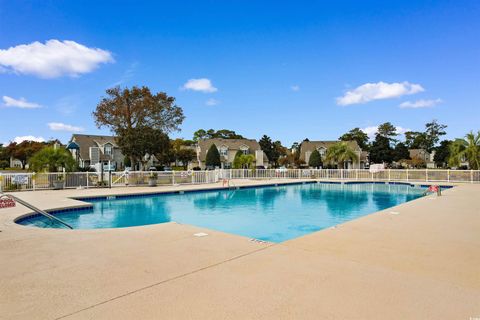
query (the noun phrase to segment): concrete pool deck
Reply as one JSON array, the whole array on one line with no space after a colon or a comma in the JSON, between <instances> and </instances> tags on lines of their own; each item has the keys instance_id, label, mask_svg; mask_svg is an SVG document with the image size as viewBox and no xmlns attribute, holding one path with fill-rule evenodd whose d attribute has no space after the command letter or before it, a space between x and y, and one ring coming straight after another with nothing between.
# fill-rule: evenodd
<instances>
[{"instance_id":1,"label":"concrete pool deck","mask_svg":"<svg viewBox=\"0 0 480 320\"><path fill-rule=\"evenodd\" d=\"M119 229L75 230L34 228L17 225L12 220L30 211L22 206L0 210L0 319L474 319L480 316L480 185L462 184L444 192L442 197L428 196L351 221L339 226L278 244L255 242L243 237L186 225L170 223ZM148 188L125 188L24 192L15 194L44 210L85 204L70 197L139 193L214 187L220 184ZM236 186L267 183L263 181L235 181ZM199 232L209 233L204 237L193 236ZM277 180L270 183L289 182Z\"/></svg>"}]
</instances>

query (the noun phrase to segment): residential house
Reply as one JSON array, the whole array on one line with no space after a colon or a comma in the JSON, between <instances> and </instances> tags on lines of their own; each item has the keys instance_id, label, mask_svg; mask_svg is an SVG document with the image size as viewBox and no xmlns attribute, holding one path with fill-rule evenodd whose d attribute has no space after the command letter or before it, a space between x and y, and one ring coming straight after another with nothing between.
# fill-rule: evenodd
<instances>
[{"instance_id":1,"label":"residential house","mask_svg":"<svg viewBox=\"0 0 480 320\"><path fill-rule=\"evenodd\" d=\"M22 161L19 159L10 156L9 163L9 167L12 168L18 168L22 169L23 165ZM57 139L46 142L43 143L45 147L49 146L53 146L55 149L64 147L58 139ZM28 159L27 158L27 163L25 163L25 165L24 169L29 169Z\"/></svg>"},{"instance_id":2,"label":"residential house","mask_svg":"<svg viewBox=\"0 0 480 320\"><path fill-rule=\"evenodd\" d=\"M236 154L239 150L246 154L251 154L255 156L254 166L259 167L268 167L268 159L262 150L258 142L254 139L230 139L214 138L212 139L199 140L196 146L197 162L192 162L190 166L197 166L202 169L206 169L205 159L209 148L214 144L215 144L220 153L221 167L224 168L232 168L234 159Z\"/></svg>"},{"instance_id":3,"label":"residential house","mask_svg":"<svg viewBox=\"0 0 480 320\"><path fill-rule=\"evenodd\" d=\"M104 165L105 166L110 164L115 170L122 170L124 167L124 156L121 151L116 142L116 137L112 136L91 135L81 134L74 134L71 140L67 146L67 148L72 154L81 168L88 168L92 166Z\"/></svg>"},{"instance_id":4,"label":"residential house","mask_svg":"<svg viewBox=\"0 0 480 320\"><path fill-rule=\"evenodd\" d=\"M311 155L314 150L318 150L322 158L325 159L329 147L341 141L305 141L301 143L300 152L300 160L304 160L307 166ZM369 162L368 158L369 154L367 151L363 151L360 147L357 142L353 140L354 141L346 141L350 148L356 153L358 157L358 161L349 161L344 164L345 169L361 169L368 168Z\"/></svg>"},{"instance_id":5,"label":"residential house","mask_svg":"<svg viewBox=\"0 0 480 320\"><path fill-rule=\"evenodd\" d=\"M23 165L22 161L13 157L10 157L9 166L11 168L19 168L21 169ZM28 169L28 164L26 164L26 169Z\"/></svg>"},{"instance_id":6,"label":"residential house","mask_svg":"<svg viewBox=\"0 0 480 320\"><path fill-rule=\"evenodd\" d=\"M426 169L427 168L435 168L436 166L434 160L434 158L435 152L429 153L427 150L423 149L409 149L409 155L411 159L418 159L424 162L425 162Z\"/></svg>"}]
</instances>

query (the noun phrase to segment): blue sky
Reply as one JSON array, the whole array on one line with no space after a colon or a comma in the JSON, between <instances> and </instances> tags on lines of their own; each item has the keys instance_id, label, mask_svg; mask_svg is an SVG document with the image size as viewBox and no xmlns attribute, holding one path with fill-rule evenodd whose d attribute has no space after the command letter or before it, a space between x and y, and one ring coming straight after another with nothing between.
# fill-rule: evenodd
<instances>
[{"instance_id":1,"label":"blue sky","mask_svg":"<svg viewBox=\"0 0 480 320\"><path fill-rule=\"evenodd\" d=\"M335 139L353 127L367 128L370 133L380 123L390 121L401 129L421 130L426 122L434 118L448 125L448 138L461 137L468 131L480 129L480 105L477 96L480 90L480 1L284 1L153 1L140 4L124 1L0 1L0 143L24 136L60 139L66 143L73 131L96 134L109 132L95 127L91 114L106 88L118 84L122 86L143 85L176 97L186 116L181 132L172 136L188 138L199 128L232 129L249 138L258 138L265 133L287 145L303 139Z\"/></svg>"}]
</instances>

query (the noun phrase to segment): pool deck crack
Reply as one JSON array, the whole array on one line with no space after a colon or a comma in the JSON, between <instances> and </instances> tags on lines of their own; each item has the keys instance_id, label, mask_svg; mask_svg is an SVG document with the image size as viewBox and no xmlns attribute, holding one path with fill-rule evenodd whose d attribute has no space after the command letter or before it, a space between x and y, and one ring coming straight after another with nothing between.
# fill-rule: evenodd
<instances>
[{"instance_id":1,"label":"pool deck crack","mask_svg":"<svg viewBox=\"0 0 480 320\"><path fill-rule=\"evenodd\" d=\"M272 247L278 245L274 243L268 243L268 245L258 249L218 262L198 269L175 276L155 283L147 286L145 286L129 292L89 306L84 308L59 317L55 318L55 320L64 319L71 316L97 307L119 299L126 297L145 290L167 283L171 281L177 280L190 275L203 271L207 269L216 267L223 264L240 259L247 256L260 252Z\"/></svg>"}]
</instances>

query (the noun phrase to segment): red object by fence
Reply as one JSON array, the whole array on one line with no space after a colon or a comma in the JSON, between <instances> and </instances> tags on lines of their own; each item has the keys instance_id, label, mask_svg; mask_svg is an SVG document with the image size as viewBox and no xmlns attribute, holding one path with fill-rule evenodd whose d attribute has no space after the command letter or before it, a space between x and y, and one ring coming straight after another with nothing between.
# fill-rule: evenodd
<instances>
[{"instance_id":1,"label":"red object by fence","mask_svg":"<svg viewBox=\"0 0 480 320\"><path fill-rule=\"evenodd\" d=\"M14 199L8 196L0 196L0 209L7 208L11 208L16 206L16 203Z\"/></svg>"},{"instance_id":2,"label":"red object by fence","mask_svg":"<svg viewBox=\"0 0 480 320\"><path fill-rule=\"evenodd\" d=\"M438 192L438 189L439 187L435 185L431 185L430 187L429 185L428 191L431 192Z\"/></svg>"}]
</instances>

